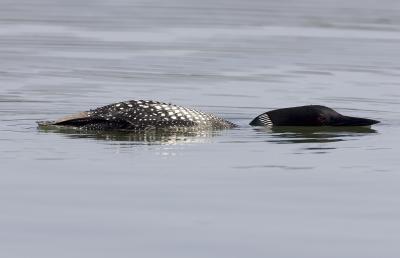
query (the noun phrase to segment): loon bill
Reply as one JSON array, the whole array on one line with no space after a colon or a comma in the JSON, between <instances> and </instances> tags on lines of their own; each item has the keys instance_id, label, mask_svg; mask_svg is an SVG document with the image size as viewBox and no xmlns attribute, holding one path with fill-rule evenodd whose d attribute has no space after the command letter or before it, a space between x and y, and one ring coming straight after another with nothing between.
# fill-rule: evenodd
<instances>
[{"instance_id":1,"label":"loon bill","mask_svg":"<svg viewBox=\"0 0 400 258\"><path fill-rule=\"evenodd\" d=\"M38 122L39 126L63 126L77 128L87 130L119 130L138 131L156 129L225 129L238 126L228 121L210 114L187 108L155 101L145 100L129 100L131 101L120 102L101 107L88 111L66 116L55 121Z\"/></svg>"},{"instance_id":2,"label":"loon bill","mask_svg":"<svg viewBox=\"0 0 400 258\"><path fill-rule=\"evenodd\" d=\"M268 127L275 126L369 126L378 123L380 121L364 118L345 116L328 107L317 105L310 105L306 106L302 106L278 109L263 113L255 118L250 123L251 126L264 126Z\"/></svg>"}]
</instances>

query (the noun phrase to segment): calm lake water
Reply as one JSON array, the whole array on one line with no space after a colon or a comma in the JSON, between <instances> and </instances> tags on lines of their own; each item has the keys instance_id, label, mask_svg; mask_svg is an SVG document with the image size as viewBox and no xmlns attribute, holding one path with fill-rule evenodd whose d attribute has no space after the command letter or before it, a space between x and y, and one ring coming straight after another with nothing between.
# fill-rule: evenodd
<instances>
[{"instance_id":1,"label":"calm lake water","mask_svg":"<svg viewBox=\"0 0 400 258\"><path fill-rule=\"evenodd\" d=\"M400 257L400 151L400 1L339 0L263 1L222 0L152 1L0 0L0 257L50 257L155 257L187 258L256 257L361 257ZM183 135L126 135L39 131L34 121L45 120L123 100L154 99L211 112L239 124L239 129ZM307 104L324 104L346 114L377 119L383 122L368 129L344 130L261 130L246 125L257 115L271 109Z\"/></svg>"}]
</instances>

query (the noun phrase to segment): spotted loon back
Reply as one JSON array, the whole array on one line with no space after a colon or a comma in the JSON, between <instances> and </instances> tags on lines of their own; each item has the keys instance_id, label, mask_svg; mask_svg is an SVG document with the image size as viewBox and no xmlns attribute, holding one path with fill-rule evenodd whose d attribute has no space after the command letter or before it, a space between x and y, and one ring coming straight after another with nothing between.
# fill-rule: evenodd
<instances>
[{"instance_id":1,"label":"spotted loon back","mask_svg":"<svg viewBox=\"0 0 400 258\"><path fill-rule=\"evenodd\" d=\"M182 128L203 129L223 129L236 127L236 125L228 121L210 114L202 112L192 109L150 100L132 100L128 101L115 103L92 110L64 117L52 122L37 122L41 126L46 126L50 125L61 126L67 126L89 130L125 130L136 131L154 129L178 129Z\"/></svg>"}]
</instances>

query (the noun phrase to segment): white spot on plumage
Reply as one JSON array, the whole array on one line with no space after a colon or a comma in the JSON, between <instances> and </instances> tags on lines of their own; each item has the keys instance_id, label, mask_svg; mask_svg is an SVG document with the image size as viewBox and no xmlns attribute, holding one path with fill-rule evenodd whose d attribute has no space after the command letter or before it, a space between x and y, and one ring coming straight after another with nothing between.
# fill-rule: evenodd
<instances>
[{"instance_id":1,"label":"white spot on plumage","mask_svg":"<svg viewBox=\"0 0 400 258\"><path fill-rule=\"evenodd\" d=\"M178 118L175 116L171 116L171 119L175 119L174 120Z\"/></svg>"}]
</instances>

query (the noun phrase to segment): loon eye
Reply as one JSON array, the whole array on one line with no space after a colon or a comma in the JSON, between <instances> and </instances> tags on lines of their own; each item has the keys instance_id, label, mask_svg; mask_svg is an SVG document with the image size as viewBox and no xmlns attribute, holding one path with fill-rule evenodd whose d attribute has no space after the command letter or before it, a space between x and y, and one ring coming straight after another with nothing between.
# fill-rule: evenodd
<instances>
[{"instance_id":1,"label":"loon eye","mask_svg":"<svg viewBox=\"0 0 400 258\"><path fill-rule=\"evenodd\" d=\"M318 116L318 122L322 124L325 124L326 123L328 119L324 116Z\"/></svg>"}]
</instances>

